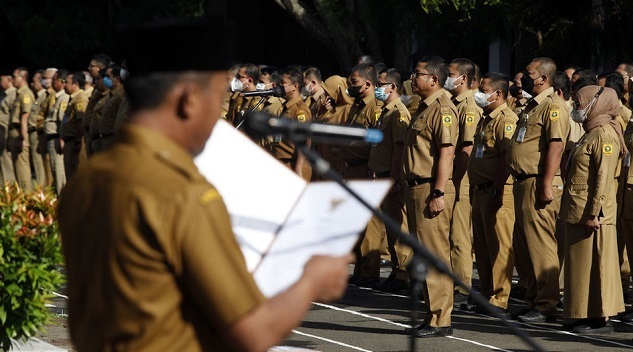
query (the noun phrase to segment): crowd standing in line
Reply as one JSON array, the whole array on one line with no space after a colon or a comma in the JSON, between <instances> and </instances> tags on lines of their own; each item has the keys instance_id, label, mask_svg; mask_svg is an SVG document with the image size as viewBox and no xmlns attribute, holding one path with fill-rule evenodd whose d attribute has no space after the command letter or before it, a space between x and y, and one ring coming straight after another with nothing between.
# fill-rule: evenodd
<instances>
[{"instance_id":1,"label":"crowd standing in line","mask_svg":"<svg viewBox=\"0 0 633 352\"><path fill-rule=\"evenodd\" d=\"M322 77L318 67L290 66L284 69L243 63L232 68L220 116L241 130L250 110L261 110L303 123L311 122L381 129L385 140L375 145L356 143L344 147L317 142L311 145L347 179L391 178L396 182L380 208L401 223L403 231L415 234L419 242L452 266L452 270L467 284L472 284L473 262L478 268L481 293L498 309L525 323L556 322L556 308L562 304L566 322L561 328L579 333L606 333L614 331L609 318L619 314L622 321L633 321L633 315L624 313L624 304L632 299L629 291L633 245L633 171L630 167L633 138L629 93L633 83L633 64L622 63L615 72L600 74L573 66L562 71L551 58L536 57L511 79L493 71L482 75L477 65L464 57L447 61L434 55L418 59L410 76L364 57L344 76ZM37 185L54 188L59 195L82 164L113 147L130 119L126 81L135 74L101 53L92 57L85 72L51 68L30 72L24 67L0 74L0 161L2 181L15 180L25 190ZM349 283L390 292L400 292L408 287L406 268L413 254L377 219L372 219L355 249L356 265ZM422 287L427 314L420 325L409 330L421 338L452 335L451 314L454 306L483 313L484 308L471 304L468 296L449 279L431 270ZM255 141L307 181L321 179L290 140L277 136ZM283 96L245 96L241 94L275 87L283 87ZM383 255L391 261L392 273L386 281L380 282L379 271ZM517 312L508 312L510 296L526 299L527 309ZM514 267L521 280L511 288Z\"/></svg>"}]
</instances>

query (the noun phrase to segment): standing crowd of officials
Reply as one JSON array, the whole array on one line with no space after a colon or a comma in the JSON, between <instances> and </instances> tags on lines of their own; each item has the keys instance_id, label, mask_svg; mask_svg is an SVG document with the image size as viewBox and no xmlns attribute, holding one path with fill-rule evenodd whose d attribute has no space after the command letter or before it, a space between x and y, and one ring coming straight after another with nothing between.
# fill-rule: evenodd
<instances>
[{"instance_id":1,"label":"standing crowd of officials","mask_svg":"<svg viewBox=\"0 0 633 352\"><path fill-rule=\"evenodd\" d=\"M114 143L116 133L121 125L128 120L127 103L124 86L127 70L102 53L91 58L86 71L72 71L54 68L42 69L31 72L22 66L10 72L0 72L0 151L1 181L16 181L24 189L30 190L36 185L43 187L53 187L59 195L67 181L74 173L80 163L96 153L110 148Z\"/></svg>"},{"instance_id":2,"label":"standing crowd of officials","mask_svg":"<svg viewBox=\"0 0 633 352\"><path fill-rule=\"evenodd\" d=\"M448 62L434 55L419 59L409 77L380 63L359 62L346 77L336 75L324 79L317 67L291 66L280 71L274 67L239 64L229 71L232 78L222 109L222 117L240 129L251 110L261 110L298 121L380 129L385 139L377 144L354 143L342 146L321 143L311 145L347 179L393 178L396 182L381 205L381 210L401 224L403 232L416 234L417 240L446 262L465 283L471 284L474 261L479 273L481 293L498 309L507 313L511 292L526 299L527 309L512 314L522 323L556 322L556 310L563 292L564 329L582 333L607 333L614 330L609 318L624 312L624 303L629 295L630 269L633 241L633 172L630 168L633 128L629 99L633 64L621 64L615 73L599 75L576 67L560 72L552 59L538 56L511 80L501 73L481 73L476 63L461 57ZM50 68L31 72L22 67L0 77L0 139L2 180L16 180L25 190L37 185L54 187L59 194L82 162L113 145L119 128L129 120L124 84L128 71L102 54L93 56L86 72ZM398 235L373 218L355 249L357 260L350 283L396 293L408 286L406 268L413 252L398 242ZM431 270L422 287L427 313L423 323L409 331L420 337L452 335L451 313L455 304L480 313L486 310L470 303L467 295L448 278ZM307 181L320 179L291 141L273 136L255 141ZM383 246L389 255L393 273L382 283L379 274ZM245 96L241 93L283 87L283 96ZM514 267L520 276L520 282L511 288ZM633 315L622 315L621 319L633 321Z\"/></svg>"},{"instance_id":3,"label":"standing crowd of officials","mask_svg":"<svg viewBox=\"0 0 633 352\"><path fill-rule=\"evenodd\" d=\"M281 71L273 67L244 64L233 67L229 75L233 77L222 115L240 129L251 110L257 109L298 121L380 129L385 139L376 145L357 143L341 146L320 143L311 145L347 179L393 178L396 182L381 206L382 211L401 223L402 231L416 234L419 242L452 266L453 273L471 285L474 261L480 278L479 290L500 312L508 312L510 295L525 299L527 308L509 314L523 323L556 322L556 309L562 305L566 321L562 329L587 334L613 332L610 317L618 315L625 321L633 321L633 315L626 315L624 303L629 298L630 270L626 247L633 244L632 224L633 182L629 170L633 131L628 94L633 65L621 64L614 73L600 74L574 67L561 72L553 60L538 56L512 79L493 71L482 75L476 63L461 57L448 62L434 55L418 60L409 78L381 63L359 61L346 78L337 75L324 79L316 67L291 66ZM373 218L355 249L357 259L351 284L397 293L408 286L406 268L413 254L377 219ZM452 335L451 314L454 306L486 314L486 309L470 303L469 297L447 277L431 270L422 286L427 312L421 324L408 331L420 337ZM319 179L290 140L272 137L255 141L307 181ZM381 283L379 276L381 257L386 252L393 268L389 278ZM241 93L270 89L276 86L283 87L283 96L245 96ZM514 287L511 280L515 267L520 279Z\"/></svg>"}]
</instances>

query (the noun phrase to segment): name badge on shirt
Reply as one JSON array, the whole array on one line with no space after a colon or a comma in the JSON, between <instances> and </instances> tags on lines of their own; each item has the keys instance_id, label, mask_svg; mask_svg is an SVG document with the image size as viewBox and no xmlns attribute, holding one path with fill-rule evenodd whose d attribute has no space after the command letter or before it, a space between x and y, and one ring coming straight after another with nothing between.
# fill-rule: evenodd
<instances>
[{"instance_id":1,"label":"name badge on shirt","mask_svg":"<svg viewBox=\"0 0 633 352\"><path fill-rule=\"evenodd\" d=\"M478 144L476 149L475 158L483 158L484 149L484 145L482 144Z\"/></svg>"},{"instance_id":2,"label":"name badge on shirt","mask_svg":"<svg viewBox=\"0 0 633 352\"><path fill-rule=\"evenodd\" d=\"M516 140L517 143L522 143L524 139L527 128L525 126L521 126L519 129Z\"/></svg>"},{"instance_id":3,"label":"name badge on shirt","mask_svg":"<svg viewBox=\"0 0 633 352\"><path fill-rule=\"evenodd\" d=\"M627 153L625 157L624 163L625 167L630 167L631 158L631 154L629 153Z\"/></svg>"}]
</instances>

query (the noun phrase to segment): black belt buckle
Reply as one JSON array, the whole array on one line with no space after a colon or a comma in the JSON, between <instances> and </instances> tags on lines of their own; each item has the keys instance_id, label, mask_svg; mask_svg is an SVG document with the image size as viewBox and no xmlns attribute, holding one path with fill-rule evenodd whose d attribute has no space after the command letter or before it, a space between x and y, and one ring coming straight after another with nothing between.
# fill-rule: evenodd
<instances>
[{"instance_id":1,"label":"black belt buckle","mask_svg":"<svg viewBox=\"0 0 633 352\"><path fill-rule=\"evenodd\" d=\"M419 186L420 185L434 181L434 178L414 178L416 179L408 180L407 181L409 187Z\"/></svg>"}]
</instances>

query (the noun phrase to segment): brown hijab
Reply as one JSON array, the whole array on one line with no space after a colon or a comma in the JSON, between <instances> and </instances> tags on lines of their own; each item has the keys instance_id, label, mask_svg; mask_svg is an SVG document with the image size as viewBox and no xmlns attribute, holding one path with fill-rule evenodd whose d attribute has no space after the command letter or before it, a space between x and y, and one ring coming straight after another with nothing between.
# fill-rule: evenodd
<instances>
[{"instance_id":1,"label":"brown hijab","mask_svg":"<svg viewBox=\"0 0 633 352\"><path fill-rule=\"evenodd\" d=\"M588 113L586 121L583 124L585 131L588 132L597 127L609 124L613 127L618 136L620 144L620 153L625 156L628 152L624 138L622 128L617 119L620 113L621 104L615 91L611 88L605 87L605 88L594 85L590 85L582 88L578 92L578 108L583 109L587 107L595 97L596 94L602 89L604 89L591 109Z\"/></svg>"}]
</instances>

